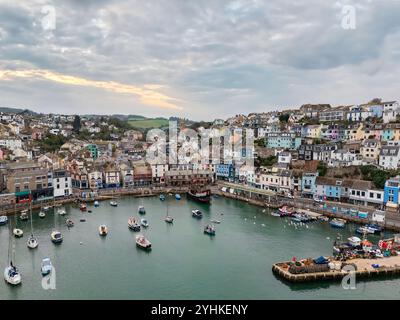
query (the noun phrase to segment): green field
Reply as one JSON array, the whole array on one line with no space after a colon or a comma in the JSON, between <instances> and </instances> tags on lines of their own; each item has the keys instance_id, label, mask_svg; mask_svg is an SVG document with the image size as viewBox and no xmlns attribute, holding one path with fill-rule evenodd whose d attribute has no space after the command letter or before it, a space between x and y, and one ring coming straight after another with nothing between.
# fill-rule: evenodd
<instances>
[{"instance_id":1,"label":"green field","mask_svg":"<svg viewBox=\"0 0 400 320\"><path fill-rule=\"evenodd\" d=\"M168 126L168 120L166 119L136 119L132 118L128 120L129 125L134 128L142 129L157 128Z\"/></svg>"}]
</instances>

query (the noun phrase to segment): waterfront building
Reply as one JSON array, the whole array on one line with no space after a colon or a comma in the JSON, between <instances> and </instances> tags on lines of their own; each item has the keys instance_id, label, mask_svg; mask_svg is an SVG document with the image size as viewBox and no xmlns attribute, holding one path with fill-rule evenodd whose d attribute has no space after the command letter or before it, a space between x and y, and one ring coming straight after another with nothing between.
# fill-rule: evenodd
<instances>
[{"instance_id":1,"label":"waterfront building","mask_svg":"<svg viewBox=\"0 0 400 320\"><path fill-rule=\"evenodd\" d=\"M399 150L400 152L400 146L396 145L386 145L381 147L381 149L379 157L379 166L383 167L385 169L396 169L399 167L400 155Z\"/></svg>"},{"instance_id":2,"label":"waterfront building","mask_svg":"<svg viewBox=\"0 0 400 320\"><path fill-rule=\"evenodd\" d=\"M233 165L234 164L216 164L215 167L216 178L220 180L234 181L235 175L235 169Z\"/></svg>"},{"instance_id":3,"label":"waterfront building","mask_svg":"<svg viewBox=\"0 0 400 320\"><path fill-rule=\"evenodd\" d=\"M270 148L286 149L288 150L292 149L293 150L297 149L301 144L301 138L296 136L296 134L290 133L270 133L268 134L267 143L267 147Z\"/></svg>"},{"instance_id":4,"label":"waterfront building","mask_svg":"<svg viewBox=\"0 0 400 320\"><path fill-rule=\"evenodd\" d=\"M165 183L165 174L169 169L169 168L168 164L151 164L152 175L152 179L154 183L158 183L162 184Z\"/></svg>"},{"instance_id":5,"label":"waterfront building","mask_svg":"<svg viewBox=\"0 0 400 320\"><path fill-rule=\"evenodd\" d=\"M316 179L318 176L318 172L304 172L301 179L301 193L302 197L309 198L313 198L313 197L316 193Z\"/></svg>"},{"instance_id":6,"label":"waterfront building","mask_svg":"<svg viewBox=\"0 0 400 320\"><path fill-rule=\"evenodd\" d=\"M119 188L121 184L120 183L121 180L119 167L118 169L114 164L109 164L104 168L103 172L104 178L104 187L107 188Z\"/></svg>"},{"instance_id":7,"label":"waterfront building","mask_svg":"<svg viewBox=\"0 0 400 320\"><path fill-rule=\"evenodd\" d=\"M53 184L54 196L55 198L60 197L64 197L72 195L72 180L70 175L68 171L64 169L57 169L59 170L54 170L53 175Z\"/></svg>"},{"instance_id":8,"label":"waterfront building","mask_svg":"<svg viewBox=\"0 0 400 320\"><path fill-rule=\"evenodd\" d=\"M316 185L316 193L318 197L330 200L339 201L340 201L342 193L342 180L328 177L322 177L318 176L315 183Z\"/></svg>"},{"instance_id":9,"label":"waterfront building","mask_svg":"<svg viewBox=\"0 0 400 320\"><path fill-rule=\"evenodd\" d=\"M398 206L399 202L400 184L400 176L396 176L387 180L385 183L384 190L384 203L385 205L392 204Z\"/></svg>"},{"instance_id":10,"label":"waterfront building","mask_svg":"<svg viewBox=\"0 0 400 320\"><path fill-rule=\"evenodd\" d=\"M208 170L170 170L165 173L165 184L168 186L187 186L202 185L206 185L210 184L214 182L214 175L212 171Z\"/></svg>"},{"instance_id":11,"label":"waterfront building","mask_svg":"<svg viewBox=\"0 0 400 320\"><path fill-rule=\"evenodd\" d=\"M103 188L103 174L101 170L97 168L92 168L88 174L88 178L89 184L90 189L94 190Z\"/></svg>"}]
</instances>

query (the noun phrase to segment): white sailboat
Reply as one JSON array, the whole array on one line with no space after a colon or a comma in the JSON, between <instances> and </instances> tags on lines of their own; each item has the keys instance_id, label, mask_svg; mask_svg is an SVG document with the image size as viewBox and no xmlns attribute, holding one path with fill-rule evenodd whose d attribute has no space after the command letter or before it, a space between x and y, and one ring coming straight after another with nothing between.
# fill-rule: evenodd
<instances>
[{"instance_id":1,"label":"white sailboat","mask_svg":"<svg viewBox=\"0 0 400 320\"><path fill-rule=\"evenodd\" d=\"M11 235L9 236L8 257L8 266L5 268L4 273L4 278L7 283L14 286L20 284L22 280L22 277L17 267L12 263L13 259L15 262L14 255L15 257L14 245L13 240ZM16 223L16 219L15 217L15 221Z\"/></svg>"},{"instance_id":2,"label":"white sailboat","mask_svg":"<svg viewBox=\"0 0 400 320\"><path fill-rule=\"evenodd\" d=\"M173 223L174 220L172 216L169 215L169 209L168 200L167 203L167 210L165 220L165 222L169 223Z\"/></svg>"},{"instance_id":3,"label":"white sailboat","mask_svg":"<svg viewBox=\"0 0 400 320\"><path fill-rule=\"evenodd\" d=\"M32 210L32 206L30 202L30 213L31 231L31 235L28 240L27 243L28 248L33 249L37 248L39 243L38 244L38 239L34 236L33 231L33 227Z\"/></svg>"}]
</instances>

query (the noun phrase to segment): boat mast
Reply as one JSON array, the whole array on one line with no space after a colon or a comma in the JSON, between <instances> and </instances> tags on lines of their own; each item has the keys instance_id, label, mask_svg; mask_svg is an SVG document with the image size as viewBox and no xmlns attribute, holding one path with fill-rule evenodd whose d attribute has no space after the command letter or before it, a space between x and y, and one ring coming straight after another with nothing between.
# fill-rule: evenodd
<instances>
[{"instance_id":1,"label":"boat mast","mask_svg":"<svg viewBox=\"0 0 400 320\"><path fill-rule=\"evenodd\" d=\"M33 236L33 226L32 211L32 198L30 195L30 200L29 204L30 210L30 214L31 230L31 236ZM30 190L30 194L31 196L31 192Z\"/></svg>"}]
</instances>

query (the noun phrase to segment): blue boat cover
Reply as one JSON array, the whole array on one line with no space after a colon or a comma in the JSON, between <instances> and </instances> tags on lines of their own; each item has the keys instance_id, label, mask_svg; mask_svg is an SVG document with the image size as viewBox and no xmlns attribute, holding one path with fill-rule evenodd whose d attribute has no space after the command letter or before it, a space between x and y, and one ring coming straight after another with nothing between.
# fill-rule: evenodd
<instances>
[{"instance_id":1,"label":"blue boat cover","mask_svg":"<svg viewBox=\"0 0 400 320\"><path fill-rule=\"evenodd\" d=\"M325 258L326 257L321 256L313 260L315 262L313 263L320 264L326 264L330 261Z\"/></svg>"}]
</instances>

